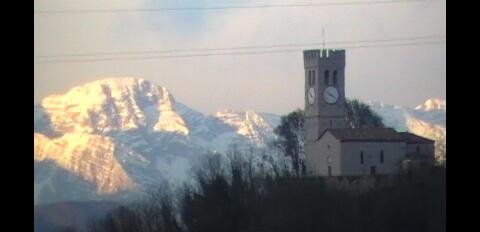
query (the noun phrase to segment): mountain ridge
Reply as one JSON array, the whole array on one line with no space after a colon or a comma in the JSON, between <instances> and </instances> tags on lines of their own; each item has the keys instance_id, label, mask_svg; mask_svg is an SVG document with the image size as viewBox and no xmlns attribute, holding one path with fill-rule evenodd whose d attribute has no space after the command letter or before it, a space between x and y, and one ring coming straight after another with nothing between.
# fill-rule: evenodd
<instances>
[{"instance_id":1,"label":"mountain ridge","mask_svg":"<svg viewBox=\"0 0 480 232\"><path fill-rule=\"evenodd\" d=\"M34 132L35 147L34 159L39 170L47 169L43 161L53 161L48 166L55 165L63 171L68 170L77 179L95 183L95 187L91 189L92 195L106 196L124 191L131 192L132 196L147 190L148 186L153 186L161 184L176 185L183 181L188 180L189 168L199 155L211 151L226 152L231 144L239 144L248 147L264 147L273 134L273 125L266 123L260 115L253 111L241 112L227 111L211 115L205 115L176 101L167 89L142 79L130 78L107 78L75 87L64 94L49 96L34 108ZM56 193L53 189L60 188L57 180L64 184L69 181L52 174L49 181L36 179L36 201L43 202L41 193L47 191ZM68 187L75 189L75 182ZM70 200L85 200L76 197Z\"/></svg>"},{"instance_id":2,"label":"mountain ridge","mask_svg":"<svg viewBox=\"0 0 480 232\"><path fill-rule=\"evenodd\" d=\"M128 199L148 190L149 186L179 186L184 182L190 180L191 172L190 168L196 161L200 155L213 151L225 153L234 145L245 148L264 149L275 136L273 130L280 122L280 115L251 111L220 110L212 114L204 114L176 101L172 94L166 88L138 78L107 78L75 87L64 94L48 96L38 105L34 105L34 134L35 146L34 160L36 169L49 174L43 179L37 176L34 183L35 189L36 203L46 203L54 201L56 196L69 200ZM447 132L442 129L442 111L430 110L438 105L431 104L423 109L413 109L369 102L373 109L386 119L386 124L395 128L408 130L416 127L417 133L427 134L434 130L432 137ZM73 192L77 191L83 194L63 195L57 191L66 186Z\"/></svg>"}]
</instances>

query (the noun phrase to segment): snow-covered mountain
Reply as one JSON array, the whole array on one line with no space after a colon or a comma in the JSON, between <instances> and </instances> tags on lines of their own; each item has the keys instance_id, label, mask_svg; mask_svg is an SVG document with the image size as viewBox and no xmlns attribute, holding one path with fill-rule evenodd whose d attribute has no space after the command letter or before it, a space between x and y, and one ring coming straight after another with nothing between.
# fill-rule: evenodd
<instances>
[{"instance_id":1,"label":"snow-covered mountain","mask_svg":"<svg viewBox=\"0 0 480 232\"><path fill-rule=\"evenodd\" d=\"M35 180L35 199L37 203L61 200L110 199L139 193L151 186L162 184L177 185L188 179L191 164L197 157L210 151L226 152L231 146L262 148L274 137L273 129L279 121L279 116L251 111L239 112L224 110L211 115L205 115L176 101L167 89L142 79L128 78L110 78L93 82L74 88L62 95L49 96L34 108ZM66 186L68 194L63 190Z\"/></svg>"},{"instance_id":2,"label":"snow-covered mountain","mask_svg":"<svg viewBox=\"0 0 480 232\"><path fill-rule=\"evenodd\" d=\"M416 110L429 111L439 110L442 111L446 111L446 101L443 99L435 98L431 98L433 99L429 99L422 104L418 106L415 108Z\"/></svg>"},{"instance_id":3,"label":"snow-covered mountain","mask_svg":"<svg viewBox=\"0 0 480 232\"><path fill-rule=\"evenodd\" d=\"M422 104L414 108L414 109L406 107L390 105L376 102L368 102L371 108L381 116L382 116L384 122L387 126L395 128L398 131L407 131L432 139L436 141L436 157L439 162L444 162L446 159L446 101L442 99L437 99L433 98L427 100Z\"/></svg>"},{"instance_id":4,"label":"snow-covered mountain","mask_svg":"<svg viewBox=\"0 0 480 232\"><path fill-rule=\"evenodd\" d=\"M227 152L233 144L237 148L263 149L275 137L273 131L280 121L280 116L267 113L260 113L250 110L239 112L228 110L222 110L210 115L205 115L175 100L172 94L165 88L142 79L130 78L109 78L78 86L61 95L53 95L44 99L34 107L34 191L36 204L70 200L123 200L141 194L150 187L159 186L174 187L190 180L190 167L204 154L210 151ZM406 130L443 141L445 137L445 103L435 98L417 109L386 105L381 103L370 103L373 109L383 116L386 124L400 130Z\"/></svg>"}]
</instances>

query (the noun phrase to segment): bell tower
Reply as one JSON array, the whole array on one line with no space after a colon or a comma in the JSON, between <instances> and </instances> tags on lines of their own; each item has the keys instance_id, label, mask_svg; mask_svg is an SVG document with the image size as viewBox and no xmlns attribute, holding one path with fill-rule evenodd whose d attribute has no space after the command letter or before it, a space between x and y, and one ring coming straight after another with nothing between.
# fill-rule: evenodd
<instances>
[{"instance_id":1,"label":"bell tower","mask_svg":"<svg viewBox=\"0 0 480 232\"><path fill-rule=\"evenodd\" d=\"M314 151L312 146L321 134L328 128L348 128L345 118L345 50L318 49L316 50L306 50L303 52L305 73L305 151L307 156Z\"/></svg>"}]
</instances>

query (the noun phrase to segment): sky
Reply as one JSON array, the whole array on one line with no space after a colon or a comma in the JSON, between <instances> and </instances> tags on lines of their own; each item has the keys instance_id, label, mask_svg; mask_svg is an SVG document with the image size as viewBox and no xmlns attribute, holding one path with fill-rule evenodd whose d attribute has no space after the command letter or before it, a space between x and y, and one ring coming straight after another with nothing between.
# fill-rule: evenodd
<instances>
[{"instance_id":1,"label":"sky","mask_svg":"<svg viewBox=\"0 0 480 232\"><path fill-rule=\"evenodd\" d=\"M417 2L351 5L213 10L158 11L34 14L34 53L35 57L64 54L107 53L208 48L222 48L287 44L319 44L293 48L294 52L239 55L180 57L175 58L43 63L34 58L34 104L49 95L65 93L73 87L95 80L111 77L135 77L145 79L169 89L176 100L204 113L212 113L221 109L244 110L285 114L295 109L304 107L304 74L302 50L320 48L324 37L326 44L342 41L365 41L411 37L446 36L446 13L445 0L426 0ZM383 47L359 47L365 43L355 43L346 45L358 48L346 48L346 97L412 107L420 104L429 98L446 98L446 42L442 43ZM50 10L135 9L292 4L346 2L332 0L312 1L246 1L234 0L230 1L120 0L35 0L35 11ZM215 53L220 51L204 51L196 53ZM322 34L322 26L325 30L325 38ZM284 47L269 50L285 50ZM368 0L351 0L351 2Z\"/></svg>"}]
</instances>

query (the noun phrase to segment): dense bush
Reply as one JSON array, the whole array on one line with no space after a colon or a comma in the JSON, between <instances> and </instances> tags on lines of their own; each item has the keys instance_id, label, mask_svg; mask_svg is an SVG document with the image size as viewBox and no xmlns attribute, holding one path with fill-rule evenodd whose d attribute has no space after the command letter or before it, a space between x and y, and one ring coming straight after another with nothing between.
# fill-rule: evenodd
<instances>
[{"instance_id":1,"label":"dense bush","mask_svg":"<svg viewBox=\"0 0 480 232\"><path fill-rule=\"evenodd\" d=\"M423 167L423 169L403 171L391 177L389 183L364 192L349 191L329 188L324 178L302 178L286 170L276 175L267 173L260 174L252 172L251 163L238 161L232 163L228 172L221 171L217 165L209 165L216 170L206 170L202 175L198 175L198 185L185 189L175 207L170 199L159 195L151 197L137 207L121 208L109 215L105 220L96 223L96 231L175 231L208 232L225 231L233 232L240 231L270 232L295 231L394 231L402 232L429 231L445 231L445 167Z\"/></svg>"}]
</instances>

